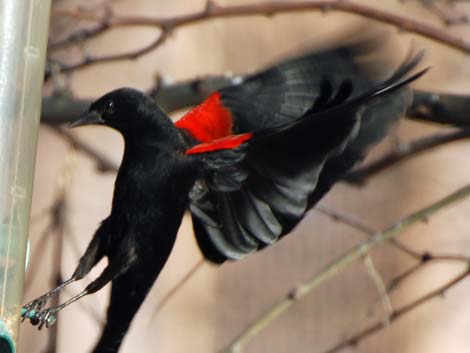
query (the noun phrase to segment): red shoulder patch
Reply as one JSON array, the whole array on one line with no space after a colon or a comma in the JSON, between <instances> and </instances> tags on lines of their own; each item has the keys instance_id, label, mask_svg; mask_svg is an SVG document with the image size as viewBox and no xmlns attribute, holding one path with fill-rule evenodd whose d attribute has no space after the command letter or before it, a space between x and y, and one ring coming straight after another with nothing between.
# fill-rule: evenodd
<instances>
[{"instance_id":1,"label":"red shoulder patch","mask_svg":"<svg viewBox=\"0 0 470 353\"><path fill-rule=\"evenodd\" d=\"M203 102L199 105L195 107L174 124L176 127L187 130L194 138L201 142L205 143L228 136L232 134L233 119L230 110L223 106L219 92L214 92Z\"/></svg>"},{"instance_id":2,"label":"red shoulder patch","mask_svg":"<svg viewBox=\"0 0 470 353\"><path fill-rule=\"evenodd\" d=\"M252 138L253 134L251 133L243 133L245 134L233 135L228 136L218 139L214 140L208 143L204 143L196 145L189 149L185 153L186 155L197 154L216 151L219 150L236 148L246 141Z\"/></svg>"}]
</instances>

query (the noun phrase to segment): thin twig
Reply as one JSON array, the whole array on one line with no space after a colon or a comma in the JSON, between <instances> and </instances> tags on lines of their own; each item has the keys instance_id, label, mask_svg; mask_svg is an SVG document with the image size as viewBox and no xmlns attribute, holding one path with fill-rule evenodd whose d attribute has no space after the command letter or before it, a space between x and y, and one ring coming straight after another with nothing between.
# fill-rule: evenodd
<instances>
[{"instance_id":1,"label":"thin twig","mask_svg":"<svg viewBox=\"0 0 470 353\"><path fill-rule=\"evenodd\" d=\"M452 262L469 262L470 258L466 256L458 254L436 254L427 252L423 252L420 256L420 261L413 265L409 268L400 274L389 281L387 285L387 292L390 293L395 290L406 280L429 264L441 261Z\"/></svg>"},{"instance_id":2,"label":"thin twig","mask_svg":"<svg viewBox=\"0 0 470 353\"><path fill-rule=\"evenodd\" d=\"M75 43L82 42L85 40L88 40L101 34L110 27L108 22L100 22L95 27L91 28L85 28L78 31L72 33L68 36L60 40L53 42L48 45L48 50L51 51L63 48Z\"/></svg>"},{"instance_id":3,"label":"thin twig","mask_svg":"<svg viewBox=\"0 0 470 353\"><path fill-rule=\"evenodd\" d=\"M364 259L364 264L366 268L368 274L377 289L381 302L387 316L384 318L384 322L388 324L390 320L390 317L393 311L393 307L392 304L391 299L388 294L387 289L382 277L376 267L370 255L371 254L367 254Z\"/></svg>"},{"instance_id":4,"label":"thin twig","mask_svg":"<svg viewBox=\"0 0 470 353\"><path fill-rule=\"evenodd\" d=\"M154 50L160 46L164 43L168 36L167 32L161 32L155 39L145 46L141 48L131 51L123 53L114 54L99 56L85 55L84 59L76 63L67 65L68 64L59 64L60 67L58 71L64 73L73 71L93 65L101 63L106 63L119 61L126 60L134 60L144 55L149 53Z\"/></svg>"},{"instance_id":5,"label":"thin twig","mask_svg":"<svg viewBox=\"0 0 470 353\"><path fill-rule=\"evenodd\" d=\"M391 279L386 286L388 294L389 293L391 293L399 287L406 280L423 268L423 263L421 262L417 262L408 268L408 269Z\"/></svg>"},{"instance_id":6,"label":"thin twig","mask_svg":"<svg viewBox=\"0 0 470 353\"><path fill-rule=\"evenodd\" d=\"M368 178L399 162L405 160L422 152L450 143L470 138L470 128L464 128L456 131L434 134L411 142L407 144L403 144L398 148L390 152L378 160L349 172L344 178L344 180L350 183L360 185Z\"/></svg>"},{"instance_id":7,"label":"thin twig","mask_svg":"<svg viewBox=\"0 0 470 353\"><path fill-rule=\"evenodd\" d=\"M390 317L390 323L394 322L399 318L436 297L442 296L446 291L466 278L470 275L470 268L467 263L467 269L444 285L431 292L400 308L393 311ZM323 353L335 353L345 348L355 346L362 340L376 332L386 327L387 324L381 321L378 321L356 334L342 341L325 351Z\"/></svg>"},{"instance_id":8,"label":"thin twig","mask_svg":"<svg viewBox=\"0 0 470 353\"><path fill-rule=\"evenodd\" d=\"M470 184L469 184L438 201L429 206L425 207L396 223L383 231L378 233L355 246L338 259L334 261L317 273L304 283L295 288L273 305L251 323L224 349L220 352L228 353L239 352L249 342L277 318L288 310L292 305L315 289L323 283L336 275L343 270L353 262L361 258L377 246L395 237L410 226L425 219L427 219L436 212L450 205L462 200L470 195Z\"/></svg>"},{"instance_id":9,"label":"thin twig","mask_svg":"<svg viewBox=\"0 0 470 353\"><path fill-rule=\"evenodd\" d=\"M368 225L360 220L347 214L338 211L321 204L315 207L314 210L331 218L332 220L340 222L349 226L367 235L371 236L377 233L377 230Z\"/></svg>"},{"instance_id":10,"label":"thin twig","mask_svg":"<svg viewBox=\"0 0 470 353\"><path fill-rule=\"evenodd\" d=\"M434 14L442 21L444 25L449 26L454 26L458 25L467 24L470 22L470 18L469 14L460 12L459 9L456 9L453 2L448 2L445 4L440 3L437 1L429 1L422 4L427 8Z\"/></svg>"},{"instance_id":11,"label":"thin twig","mask_svg":"<svg viewBox=\"0 0 470 353\"><path fill-rule=\"evenodd\" d=\"M72 146L91 158L95 161L97 165L97 169L101 172L115 172L118 170L119 166L113 161L108 157L90 145L88 145L72 134L66 129L60 126L50 126L51 129L62 137Z\"/></svg>"},{"instance_id":12,"label":"thin twig","mask_svg":"<svg viewBox=\"0 0 470 353\"><path fill-rule=\"evenodd\" d=\"M328 216L334 220L342 223L362 232L368 236L372 236L377 233L377 230L368 225L362 221L352 216L338 211L327 207L323 205L318 205L313 209L318 212ZM397 239L391 239L390 244L401 251L412 257L416 259L421 260L422 254L414 250L403 244Z\"/></svg>"},{"instance_id":13,"label":"thin twig","mask_svg":"<svg viewBox=\"0 0 470 353\"><path fill-rule=\"evenodd\" d=\"M36 214L35 215L31 215L30 221L30 225L34 224L39 221L42 220L43 220L44 217L51 213L54 206L54 204L51 206L49 206L43 209Z\"/></svg>"},{"instance_id":14,"label":"thin twig","mask_svg":"<svg viewBox=\"0 0 470 353\"><path fill-rule=\"evenodd\" d=\"M178 282L175 286L171 288L161 300L156 307L153 312L149 320L149 321L153 321L159 312L165 307L168 302L187 282L198 272L205 262L206 261L202 258L193 266L190 269Z\"/></svg>"}]
</instances>

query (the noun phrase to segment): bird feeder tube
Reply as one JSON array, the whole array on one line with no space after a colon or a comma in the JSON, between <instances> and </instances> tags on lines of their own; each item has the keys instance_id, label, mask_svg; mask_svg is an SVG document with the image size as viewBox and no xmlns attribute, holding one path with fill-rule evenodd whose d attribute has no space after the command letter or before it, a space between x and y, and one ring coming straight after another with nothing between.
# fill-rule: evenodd
<instances>
[{"instance_id":1,"label":"bird feeder tube","mask_svg":"<svg viewBox=\"0 0 470 353\"><path fill-rule=\"evenodd\" d=\"M37 137L41 106L41 98L49 22L50 0L0 0L0 7L0 349L1 353L15 353L18 338L19 320L22 301L25 263L36 150Z\"/></svg>"}]
</instances>

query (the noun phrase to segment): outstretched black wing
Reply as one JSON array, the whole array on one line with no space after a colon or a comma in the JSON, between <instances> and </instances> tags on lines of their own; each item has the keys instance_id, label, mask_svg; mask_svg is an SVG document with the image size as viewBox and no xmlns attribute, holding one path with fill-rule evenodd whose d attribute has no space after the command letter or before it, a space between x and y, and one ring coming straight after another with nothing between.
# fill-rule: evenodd
<instances>
[{"instance_id":1,"label":"outstretched black wing","mask_svg":"<svg viewBox=\"0 0 470 353\"><path fill-rule=\"evenodd\" d=\"M190 194L193 223L198 243L206 258L219 263L229 259L239 259L276 241L291 230L338 179L363 157L368 147L382 137L391 123L400 117L405 107L405 92L397 90L422 74L409 75L421 58L416 56L406 61L387 81L374 85L354 63L353 50L344 48L312 55L289 62L247 79L243 84L221 90L221 99L233 116L233 133L241 134L251 132L251 138L237 148L212 151L200 155L205 169L204 177L195 186Z\"/></svg>"}]
</instances>

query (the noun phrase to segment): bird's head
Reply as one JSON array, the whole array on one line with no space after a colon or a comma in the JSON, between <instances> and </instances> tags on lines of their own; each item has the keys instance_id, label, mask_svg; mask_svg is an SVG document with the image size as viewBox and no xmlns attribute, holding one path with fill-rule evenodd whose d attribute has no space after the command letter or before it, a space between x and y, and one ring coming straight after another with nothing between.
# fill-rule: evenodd
<instances>
[{"instance_id":1,"label":"bird's head","mask_svg":"<svg viewBox=\"0 0 470 353\"><path fill-rule=\"evenodd\" d=\"M90 105L89 109L80 116L78 120L71 124L70 127L75 127L87 125L103 125L111 127L117 130L126 136L135 132L142 136L143 132L150 131L157 132L168 125L172 125L171 121L152 99L145 94L137 90L130 88L120 88L106 94L95 101Z\"/></svg>"}]
</instances>

